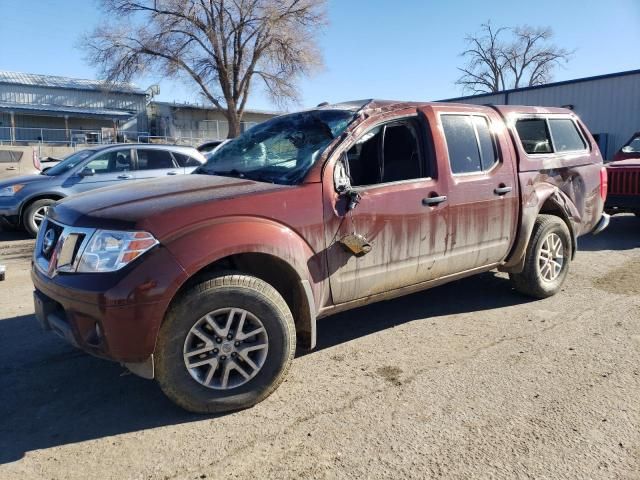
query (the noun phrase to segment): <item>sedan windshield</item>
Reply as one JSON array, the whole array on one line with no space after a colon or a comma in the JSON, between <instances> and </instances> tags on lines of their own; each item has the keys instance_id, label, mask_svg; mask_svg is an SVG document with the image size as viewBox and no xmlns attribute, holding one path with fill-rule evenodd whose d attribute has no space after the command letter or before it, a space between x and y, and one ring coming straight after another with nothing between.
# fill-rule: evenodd
<instances>
[{"instance_id":1,"label":"sedan windshield","mask_svg":"<svg viewBox=\"0 0 640 480\"><path fill-rule=\"evenodd\" d=\"M84 150L73 153L68 156L58 164L52 167L47 170L42 174L49 176L56 176L64 173L74 168L82 161L87 158L94 153L94 150Z\"/></svg>"},{"instance_id":2,"label":"sedan windshield","mask_svg":"<svg viewBox=\"0 0 640 480\"><path fill-rule=\"evenodd\" d=\"M219 147L209 158L206 164L197 169L194 173L241 177L261 181L282 184L295 184L301 181L322 152L334 139L341 134L355 117L353 112L342 110L315 110L281 116L262 123L255 126L240 136Z\"/></svg>"}]
</instances>

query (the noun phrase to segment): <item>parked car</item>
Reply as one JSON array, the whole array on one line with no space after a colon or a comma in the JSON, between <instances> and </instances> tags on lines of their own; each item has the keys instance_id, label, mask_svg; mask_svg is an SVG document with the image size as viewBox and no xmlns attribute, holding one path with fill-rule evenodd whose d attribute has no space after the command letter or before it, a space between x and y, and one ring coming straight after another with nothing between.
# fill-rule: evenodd
<instances>
[{"instance_id":1,"label":"parked car","mask_svg":"<svg viewBox=\"0 0 640 480\"><path fill-rule=\"evenodd\" d=\"M635 132L629 140L614 156L613 161L617 161L631 159L636 159L640 158L640 132Z\"/></svg>"},{"instance_id":2,"label":"parked car","mask_svg":"<svg viewBox=\"0 0 640 480\"><path fill-rule=\"evenodd\" d=\"M44 329L51 329L89 353L120 362L139 375L156 379L168 398L193 412L219 412L251 406L267 397L284 380L297 347L314 348L318 318L358 306L403 295L497 268L508 273L517 291L540 299L558 293L563 285L577 248L576 237L606 228L609 217L603 213L607 177L597 145L579 118L570 110L555 108L368 101L326 106L270 119L224 145L206 164L176 181L141 182L134 188L111 187L63 200L50 210L36 242L32 272L36 314Z\"/></svg>"},{"instance_id":3,"label":"parked car","mask_svg":"<svg viewBox=\"0 0 640 480\"><path fill-rule=\"evenodd\" d=\"M636 158L611 162L607 164L608 182L608 195L606 200L605 209L608 214L626 213L633 213L637 216L640 216L640 158Z\"/></svg>"},{"instance_id":4,"label":"parked car","mask_svg":"<svg viewBox=\"0 0 640 480\"><path fill-rule=\"evenodd\" d=\"M143 145L128 144L103 146L75 152L56 165L39 174L14 177L0 182L0 220L14 226L21 226L31 235L35 237L48 208L57 201L68 196L107 186L118 184L128 184L134 180L189 173L206 161L202 155L193 148L164 145Z\"/></svg>"}]
</instances>

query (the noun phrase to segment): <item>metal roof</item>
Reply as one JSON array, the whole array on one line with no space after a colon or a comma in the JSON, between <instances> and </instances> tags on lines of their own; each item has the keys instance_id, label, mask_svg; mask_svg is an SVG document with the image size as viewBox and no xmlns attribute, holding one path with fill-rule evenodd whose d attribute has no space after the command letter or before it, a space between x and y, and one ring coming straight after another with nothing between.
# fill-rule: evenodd
<instances>
[{"instance_id":1,"label":"metal roof","mask_svg":"<svg viewBox=\"0 0 640 480\"><path fill-rule=\"evenodd\" d=\"M453 102L465 99L487 97L497 95L514 93L547 88L559 86L606 79L623 77L630 75L640 74L640 69L633 70L580 78L532 86L513 89L502 90L494 92L490 92L472 95L457 97L439 100L441 102Z\"/></svg>"},{"instance_id":2,"label":"metal roof","mask_svg":"<svg viewBox=\"0 0 640 480\"><path fill-rule=\"evenodd\" d=\"M223 111L212 105L208 106L203 104L186 103L163 101L152 101L151 104L167 106L173 108L179 109L181 108L185 109L208 110L216 110L221 112ZM274 116L281 115L288 112L279 111L252 109L246 108L243 113L257 114L272 115Z\"/></svg>"},{"instance_id":3,"label":"metal roof","mask_svg":"<svg viewBox=\"0 0 640 480\"><path fill-rule=\"evenodd\" d=\"M79 90L104 91L144 95L146 93L133 84L129 83L111 83L99 80L80 79L67 77L26 73L4 71L0 71L0 83L5 84L23 85L40 87L59 88Z\"/></svg>"},{"instance_id":4,"label":"metal roof","mask_svg":"<svg viewBox=\"0 0 640 480\"><path fill-rule=\"evenodd\" d=\"M45 104L34 105L5 102L0 102L0 111L7 111L26 112L34 115L47 116L63 116L67 114L79 117L98 117L121 118L132 118L137 113L129 111L113 109L80 107L72 106L49 105Z\"/></svg>"}]
</instances>

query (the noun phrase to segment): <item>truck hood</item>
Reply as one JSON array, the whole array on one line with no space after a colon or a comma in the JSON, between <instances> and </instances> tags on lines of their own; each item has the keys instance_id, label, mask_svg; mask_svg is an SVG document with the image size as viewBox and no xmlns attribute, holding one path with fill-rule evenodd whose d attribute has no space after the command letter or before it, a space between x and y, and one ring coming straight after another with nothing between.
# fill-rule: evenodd
<instances>
[{"instance_id":1,"label":"truck hood","mask_svg":"<svg viewBox=\"0 0 640 480\"><path fill-rule=\"evenodd\" d=\"M270 191L292 188L288 186L260 182L244 179L198 174L190 174L181 176L130 182L116 186L103 188L69 197L59 202L49 213L53 219L68 225L117 229L138 227L151 224L155 218L169 214L174 217L182 211L204 204L208 207L211 202ZM213 216L221 214L212 206L210 211Z\"/></svg>"}]
</instances>

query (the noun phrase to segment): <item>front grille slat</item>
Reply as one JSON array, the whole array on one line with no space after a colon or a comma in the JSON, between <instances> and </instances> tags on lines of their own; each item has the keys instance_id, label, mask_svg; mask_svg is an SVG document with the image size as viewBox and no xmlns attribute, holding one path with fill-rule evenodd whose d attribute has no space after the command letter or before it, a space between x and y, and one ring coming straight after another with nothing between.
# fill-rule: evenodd
<instances>
[{"instance_id":1,"label":"front grille slat","mask_svg":"<svg viewBox=\"0 0 640 480\"><path fill-rule=\"evenodd\" d=\"M609 186L608 191L610 195L614 195L633 196L640 195L640 168L635 168L611 167L607 169Z\"/></svg>"}]
</instances>

